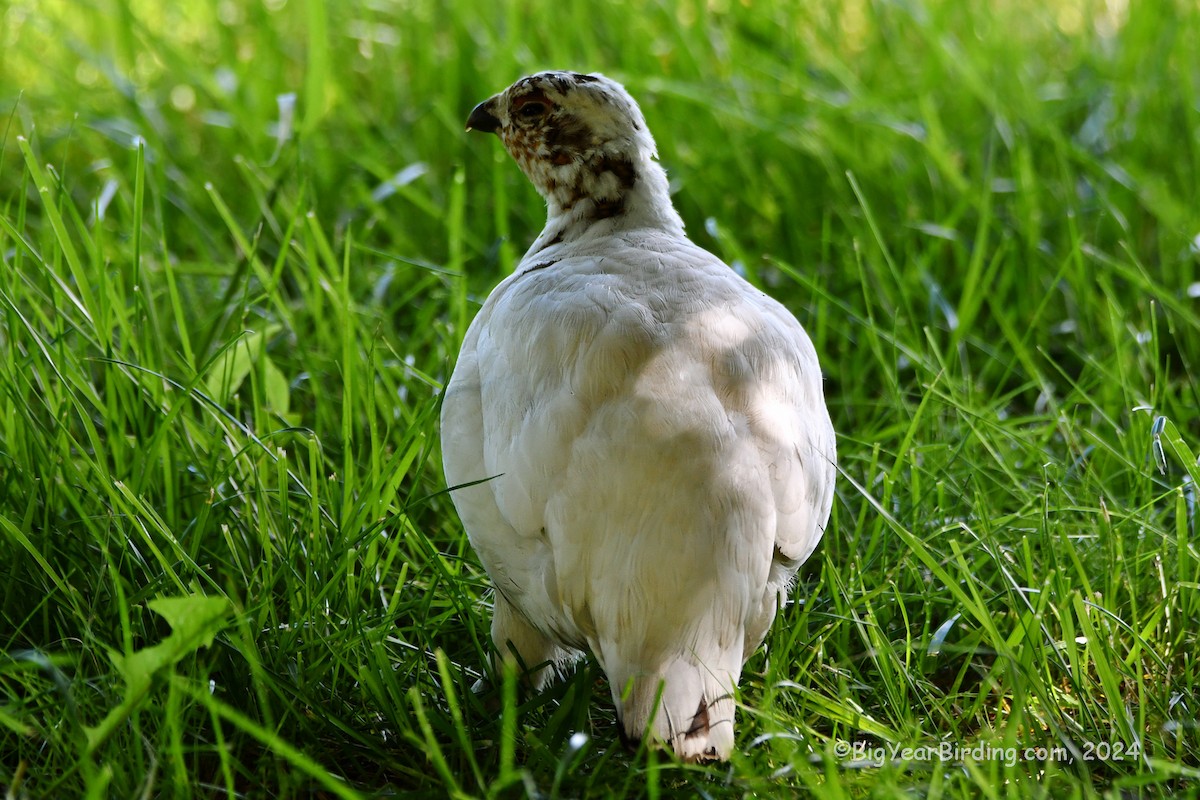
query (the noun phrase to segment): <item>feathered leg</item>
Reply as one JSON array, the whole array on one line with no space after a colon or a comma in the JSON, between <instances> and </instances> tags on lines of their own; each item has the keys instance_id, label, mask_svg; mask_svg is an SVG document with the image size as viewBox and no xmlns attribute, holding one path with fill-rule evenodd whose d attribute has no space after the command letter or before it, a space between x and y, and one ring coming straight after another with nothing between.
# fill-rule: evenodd
<instances>
[{"instance_id":1,"label":"feathered leg","mask_svg":"<svg viewBox=\"0 0 1200 800\"><path fill-rule=\"evenodd\" d=\"M578 656L576 652L559 646L528 623L501 594L496 593L491 631L496 650L495 666L498 673L506 661L526 670L524 678L535 691L540 691L553 678L555 666L574 660Z\"/></svg>"}]
</instances>

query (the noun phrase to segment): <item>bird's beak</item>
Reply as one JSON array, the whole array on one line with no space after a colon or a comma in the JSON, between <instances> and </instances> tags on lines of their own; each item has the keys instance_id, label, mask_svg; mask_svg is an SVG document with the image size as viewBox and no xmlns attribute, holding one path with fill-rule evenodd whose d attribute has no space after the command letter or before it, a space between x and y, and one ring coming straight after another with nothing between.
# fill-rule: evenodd
<instances>
[{"instance_id":1,"label":"bird's beak","mask_svg":"<svg viewBox=\"0 0 1200 800\"><path fill-rule=\"evenodd\" d=\"M491 111L492 103L495 98L491 98L477 105L470 114L466 123L466 131L476 130L487 133L496 133L500 127L500 121Z\"/></svg>"}]
</instances>

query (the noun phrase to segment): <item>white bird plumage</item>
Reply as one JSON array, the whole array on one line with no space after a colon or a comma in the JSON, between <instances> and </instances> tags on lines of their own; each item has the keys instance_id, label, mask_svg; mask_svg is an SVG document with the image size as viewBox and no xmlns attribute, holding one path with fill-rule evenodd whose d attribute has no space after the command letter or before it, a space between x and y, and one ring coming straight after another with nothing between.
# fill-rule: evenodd
<instances>
[{"instance_id":1,"label":"white bird plumage","mask_svg":"<svg viewBox=\"0 0 1200 800\"><path fill-rule=\"evenodd\" d=\"M446 479L472 545L496 586L492 635L499 654L534 668L533 685L543 685L554 666L590 650L604 668L625 734L635 739L647 734L689 761L728 757L733 746L734 693L743 663L761 643L798 567L816 548L831 512L836 448L814 346L792 314L686 238L641 111L621 85L599 74L544 72L523 79L474 109L467 127L496 133L549 204L547 225L514 272L491 293L469 328L442 406L442 441Z\"/></svg>"}]
</instances>

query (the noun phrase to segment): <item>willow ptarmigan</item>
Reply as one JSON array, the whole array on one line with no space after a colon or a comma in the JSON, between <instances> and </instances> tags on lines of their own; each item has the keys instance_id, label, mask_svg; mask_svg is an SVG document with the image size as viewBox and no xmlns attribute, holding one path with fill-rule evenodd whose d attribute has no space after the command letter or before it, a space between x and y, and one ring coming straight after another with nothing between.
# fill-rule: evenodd
<instances>
[{"instance_id":1,"label":"willow ptarmigan","mask_svg":"<svg viewBox=\"0 0 1200 800\"><path fill-rule=\"evenodd\" d=\"M468 536L496 587L492 637L499 652L533 670L531 681L539 689L557 667L590 650L606 673L625 734L667 745L686 761L728 758L734 743L734 693L744 661L760 646L797 569L819 542L830 514L835 473L835 437L825 405L818 356L794 315L687 238L641 110L621 85L599 74L544 72L521 79L470 112L467 129L495 133L548 203L548 222L513 273L492 292L470 326L443 402L442 435L446 479Z\"/></svg>"}]
</instances>

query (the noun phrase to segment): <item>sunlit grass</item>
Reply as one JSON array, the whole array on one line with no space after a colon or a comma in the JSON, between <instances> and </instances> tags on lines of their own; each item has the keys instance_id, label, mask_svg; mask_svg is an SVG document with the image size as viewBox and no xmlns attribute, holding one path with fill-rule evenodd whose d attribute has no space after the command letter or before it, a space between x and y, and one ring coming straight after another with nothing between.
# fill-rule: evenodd
<instances>
[{"instance_id":1,"label":"sunlit grass","mask_svg":"<svg viewBox=\"0 0 1200 800\"><path fill-rule=\"evenodd\" d=\"M1200 774L1197 716L1200 561L1195 528L1200 340L1200 12L1189 3L613 3L451 7L409 3L14 1L0 9L0 141L0 780L14 797L257 796L832 796L1110 797L1196 793ZM537 697L488 667L488 585L444 493L437 442L437 398L475 308L542 226L543 204L494 141L461 131L471 105L528 72L549 66L602 71L625 82L644 107L691 234L797 312L821 354L843 471L829 533L743 682L738 747L729 765L684 768L660 753L622 749L601 671L589 664Z\"/></svg>"}]
</instances>

